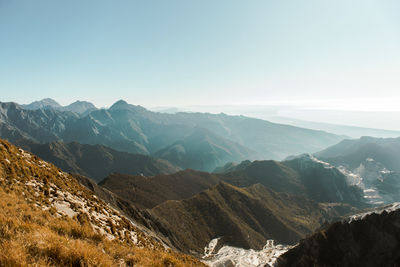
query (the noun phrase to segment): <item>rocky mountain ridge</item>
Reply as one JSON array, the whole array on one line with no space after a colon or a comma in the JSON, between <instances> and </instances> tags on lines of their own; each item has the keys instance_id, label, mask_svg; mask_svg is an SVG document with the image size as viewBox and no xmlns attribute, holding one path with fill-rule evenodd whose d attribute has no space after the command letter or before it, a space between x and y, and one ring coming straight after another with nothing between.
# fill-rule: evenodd
<instances>
[{"instance_id":1,"label":"rocky mountain ridge","mask_svg":"<svg viewBox=\"0 0 400 267\"><path fill-rule=\"evenodd\" d=\"M50 98L46 98L38 101L35 101L29 104L21 105L22 108L30 110L45 109L56 109L62 111L69 111L84 115L87 114L92 111L97 109L94 104L91 103L86 101L81 101L79 100L72 103L66 106L63 106L54 100Z\"/></svg>"},{"instance_id":2,"label":"rocky mountain ridge","mask_svg":"<svg viewBox=\"0 0 400 267\"><path fill-rule=\"evenodd\" d=\"M334 223L303 240L296 246L278 258L277 266L368 266L400 266L400 213L399 204L395 203L385 209L381 209L357 216L353 216L349 220L345 220Z\"/></svg>"},{"instance_id":3,"label":"rocky mountain ridge","mask_svg":"<svg viewBox=\"0 0 400 267\"><path fill-rule=\"evenodd\" d=\"M388 204L392 202L400 201L400 173L399 169L400 155L399 151L400 147L400 138L383 138L363 137L359 139L349 140L345 140L334 146L328 148L315 154L315 156L337 168L346 176L349 183L356 185L362 189L364 193L364 197L373 205L379 205Z\"/></svg>"},{"instance_id":4,"label":"rocky mountain ridge","mask_svg":"<svg viewBox=\"0 0 400 267\"><path fill-rule=\"evenodd\" d=\"M28 139L40 143L47 143L55 141L71 142L75 141L84 144L101 144L117 150L132 153L161 155L169 160L179 163L181 168L195 167L201 170L211 171L217 166L233 160L240 161L247 159L267 158L280 159L288 155L306 152L315 152L340 141L342 137L324 132L273 123L267 121L240 116L231 116L224 114L194 113L181 113L171 114L152 112L140 106L131 105L122 100L117 102L108 109L102 109L94 110L84 114L68 111L63 111L56 108L41 108L33 110L26 109L15 103L0 103L0 136L12 142L22 139ZM196 158L189 162L180 161L181 157L192 157L189 155L200 155L202 162L197 163Z\"/></svg>"}]
</instances>

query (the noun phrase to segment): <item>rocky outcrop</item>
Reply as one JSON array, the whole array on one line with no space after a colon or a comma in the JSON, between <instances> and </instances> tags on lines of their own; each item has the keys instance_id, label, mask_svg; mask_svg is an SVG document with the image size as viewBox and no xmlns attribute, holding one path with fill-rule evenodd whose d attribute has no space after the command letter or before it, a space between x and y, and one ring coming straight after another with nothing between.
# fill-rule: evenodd
<instances>
[{"instance_id":1,"label":"rocky outcrop","mask_svg":"<svg viewBox=\"0 0 400 267\"><path fill-rule=\"evenodd\" d=\"M278 260L277 266L372 266L400 266L400 209L389 208L384 210L379 213L373 212L354 217L348 220L337 222L322 230L303 240L296 246L281 256Z\"/></svg>"}]
</instances>

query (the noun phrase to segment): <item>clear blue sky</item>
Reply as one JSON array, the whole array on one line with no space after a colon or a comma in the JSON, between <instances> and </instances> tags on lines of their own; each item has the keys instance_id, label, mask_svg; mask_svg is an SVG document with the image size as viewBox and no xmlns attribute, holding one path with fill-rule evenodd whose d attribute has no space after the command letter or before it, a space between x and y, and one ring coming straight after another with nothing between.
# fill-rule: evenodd
<instances>
[{"instance_id":1,"label":"clear blue sky","mask_svg":"<svg viewBox=\"0 0 400 267\"><path fill-rule=\"evenodd\" d=\"M0 101L13 101L26 103L46 97L51 97L63 104L68 104L78 99L92 101L98 106L107 106L116 100L123 98L131 103L146 106L166 106L289 103L305 104L326 103L332 106L351 106L372 109L400 104L400 0L336 0L332 1L312 0L293 1L285 0L179 0L131 0L127 1L113 0L0 0Z\"/></svg>"}]
</instances>

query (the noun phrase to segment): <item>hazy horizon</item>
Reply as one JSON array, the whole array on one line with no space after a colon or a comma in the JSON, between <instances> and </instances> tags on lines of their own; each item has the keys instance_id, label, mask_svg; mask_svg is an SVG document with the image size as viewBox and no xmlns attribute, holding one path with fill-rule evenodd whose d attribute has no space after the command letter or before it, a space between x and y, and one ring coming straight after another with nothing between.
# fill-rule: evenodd
<instances>
[{"instance_id":1,"label":"hazy horizon","mask_svg":"<svg viewBox=\"0 0 400 267\"><path fill-rule=\"evenodd\" d=\"M215 113L213 114L224 113L230 115L240 115L267 120L278 123L295 125L301 127L308 128L321 129L315 126L311 127L301 122L312 122L330 124L334 125L358 127L394 131L400 131L400 111L393 110L389 111L374 111L326 108L322 110L319 106L291 105L280 105L276 103L268 105L217 105L175 106L146 106L139 103L131 103L125 99L118 99L126 101L130 104L141 106L151 111L172 113L179 112L192 112ZM70 103L69 102L64 104L56 99L51 99L64 106L70 104L76 101L84 101L91 102L90 99L78 99ZM30 102L24 103L19 103L16 101L9 101L21 104L29 104L43 99L37 99ZM108 108L117 101L107 106L102 106L94 105L98 108ZM9 102L1 100L0 102Z\"/></svg>"},{"instance_id":2,"label":"hazy horizon","mask_svg":"<svg viewBox=\"0 0 400 267\"><path fill-rule=\"evenodd\" d=\"M374 0L336 1L332 2L312 0L298 2L268 1L207 0L199 2L174 0L168 1L107 1L99 0L77 1L24 0L20 1L0 1L0 86L3 102L12 101L24 104L50 96L64 106L76 100L86 100L105 108L121 98L132 104L151 108L163 106L203 110L207 107L216 106L222 111L231 106L247 114L254 114L254 109L275 106L289 108L282 115L300 119L377 128L398 129L396 116L385 116L400 111L400 18L396 11L400 10L400 2L393 0L382 1ZM370 116L341 116L345 114L382 114Z\"/></svg>"}]
</instances>

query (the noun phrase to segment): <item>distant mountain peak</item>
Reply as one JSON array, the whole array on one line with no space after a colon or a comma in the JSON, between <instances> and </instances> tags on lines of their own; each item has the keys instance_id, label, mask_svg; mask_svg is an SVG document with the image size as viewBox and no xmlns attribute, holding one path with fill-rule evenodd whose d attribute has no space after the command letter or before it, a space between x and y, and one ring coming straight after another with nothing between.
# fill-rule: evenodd
<instances>
[{"instance_id":1,"label":"distant mountain peak","mask_svg":"<svg viewBox=\"0 0 400 267\"><path fill-rule=\"evenodd\" d=\"M90 102L77 100L69 105L64 107L64 110L75 112L81 114L89 112L97 109L95 105Z\"/></svg>"},{"instance_id":2,"label":"distant mountain peak","mask_svg":"<svg viewBox=\"0 0 400 267\"><path fill-rule=\"evenodd\" d=\"M54 100L55 99L50 98L45 98L43 99L35 102L51 102L59 104Z\"/></svg>"},{"instance_id":3,"label":"distant mountain peak","mask_svg":"<svg viewBox=\"0 0 400 267\"><path fill-rule=\"evenodd\" d=\"M130 104L124 100L121 99L114 103L109 109L112 110L126 110L134 112L147 112L147 109L139 105L136 105Z\"/></svg>"},{"instance_id":4,"label":"distant mountain peak","mask_svg":"<svg viewBox=\"0 0 400 267\"><path fill-rule=\"evenodd\" d=\"M37 101L35 101L31 103L26 105L21 105L26 109L32 109L47 108L49 107L54 108L58 108L62 107L59 103L54 100L50 98L44 98L44 99Z\"/></svg>"},{"instance_id":5,"label":"distant mountain peak","mask_svg":"<svg viewBox=\"0 0 400 267\"><path fill-rule=\"evenodd\" d=\"M129 105L125 100L121 99L117 101L113 104L113 106L124 105Z\"/></svg>"},{"instance_id":6,"label":"distant mountain peak","mask_svg":"<svg viewBox=\"0 0 400 267\"><path fill-rule=\"evenodd\" d=\"M111 106L110 109L115 109L126 108L130 106L125 100L120 99Z\"/></svg>"}]
</instances>

